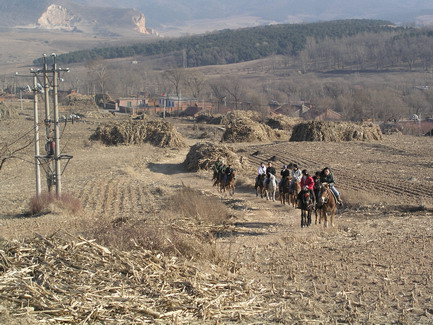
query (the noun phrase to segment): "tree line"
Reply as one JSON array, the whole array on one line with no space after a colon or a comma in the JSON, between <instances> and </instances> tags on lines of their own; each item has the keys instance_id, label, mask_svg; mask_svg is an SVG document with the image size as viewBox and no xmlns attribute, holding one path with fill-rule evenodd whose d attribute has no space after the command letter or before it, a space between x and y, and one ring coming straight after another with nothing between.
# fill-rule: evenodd
<instances>
[{"instance_id":1,"label":"tree line","mask_svg":"<svg viewBox=\"0 0 433 325\"><path fill-rule=\"evenodd\" d=\"M126 46L110 47L76 51L59 55L57 61L63 64L69 64L90 61L100 59L109 59L139 56L148 56L166 54L182 51L186 52L187 66L192 67L220 64L226 64L242 62L263 58L272 55L296 55L306 47L308 37L316 40L331 39L338 39L364 33L376 33L396 31L404 28L392 26L390 22L381 20L360 20L352 19L317 23L301 24L283 24L263 26L233 30L229 29L207 34L141 43ZM34 65L42 65L42 57L34 60Z\"/></svg>"}]
</instances>

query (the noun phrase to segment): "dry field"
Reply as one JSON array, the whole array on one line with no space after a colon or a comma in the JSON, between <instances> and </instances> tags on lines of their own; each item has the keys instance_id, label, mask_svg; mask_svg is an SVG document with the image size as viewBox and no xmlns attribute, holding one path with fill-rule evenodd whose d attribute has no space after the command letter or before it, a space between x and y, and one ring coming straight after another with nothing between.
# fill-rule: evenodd
<instances>
[{"instance_id":1,"label":"dry field","mask_svg":"<svg viewBox=\"0 0 433 325\"><path fill-rule=\"evenodd\" d=\"M231 218L227 224L216 233L215 247L220 260L180 259L182 266L166 263L190 279L194 290L216 295L206 303L204 296L191 294L187 304L165 309L158 305L158 313L143 312L129 324L157 323L198 324L238 323L250 324L433 324L433 151L433 139L398 135L386 136L381 142L311 143L280 142L265 144L234 144L235 148L250 161L251 168L242 172L238 179L239 186L233 197L218 193L211 185L209 172L187 173L181 164L189 148L160 149L147 145L107 147L87 140L99 123L107 119L94 119L66 126L62 143L63 151L74 156L63 177L64 192L71 193L81 201L84 210L75 216L53 206L49 213L31 217L27 215L29 201L34 191L34 171L32 165L24 161L10 161L0 173L0 249L13 241L31 238L37 233L45 238L56 231L65 231L74 236L93 234L90 228L113 220L155 222L164 218L171 196L186 186L202 191L209 199L221 201L230 209ZM293 161L312 172L326 166L332 167L345 205L338 213L336 227L325 229L318 224L306 229L300 229L300 211L255 197L252 185L256 167L260 161L266 161L275 155L276 167ZM72 318L73 313L55 318L55 312L26 309L29 296L16 297L13 301L0 298L0 322L30 324L51 319L50 323L102 324L101 315L115 304L108 294L84 318ZM33 129L28 110L18 119L0 122L0 138L5 141L12 141L25 131ZM174 120L190 145L196 142L194 126L187 121ZM159 289L172 298L184 296L189 289L170 287L168 281ZM189 311L201 303L203 313ZM127 309L116 308L117 313L126 317ZM87 305L92 303L95 296L85 296ZM109 270L107 256L100 263ZM196 279L200 272L213 275ZM3 273L0 267L0 292ZM78 302L68 309L80 308ZM191 273L187 267L193 267L196 273ZM155 297L155 301L161 302L161 296ZM86 252L96 254L90 247ZM130 251L124 255L132 259ZM134 263L137 272L141 266Z\"/></svg>"}]
</instances>

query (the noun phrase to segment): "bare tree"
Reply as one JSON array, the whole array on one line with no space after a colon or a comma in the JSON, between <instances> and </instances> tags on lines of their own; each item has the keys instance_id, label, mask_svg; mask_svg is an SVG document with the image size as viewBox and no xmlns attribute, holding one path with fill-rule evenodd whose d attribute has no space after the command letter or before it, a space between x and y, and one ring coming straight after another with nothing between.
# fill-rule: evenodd
<instances>
[{"instance_id":1,"label":"bare tree","mask_svg":"<svg viewBox=\"0 0 433 325\"><path fill-rule=\"evenodd\" d=\"M185 84L188 88L193 98L199 99L202 92L204 88L205 82L205 78L203 74L198 72L189 72L186 76L185 81L184 79Z\"/></svg>"},{"instance_id":2,"label":"bare tree","mask_svg":"<svg viewBox=\"0 0 433 325\"><path fill-rule=\"evenodd\" d=\"M27 137L28 132L27 134L10 143L0 143L0 172L5 165L7 161L12 160L26 160L25 153L26 155L26 149L33 144L33 139Z\"/></svg>"},{"instance_id":3,"label":"bare tree","mask_svg":"<svg viewBox=\"0 0 433 325\"><path fill-rule=\"evenodd\" d=\"M217 110L219 113L220 109L220 106L223 102L224 104L227 97L227 95L225 85L221 82L214 82L210 84L210 87L214 96L216 97L217 101Z\"/></svg>"},{"instance_id":4,"label":"bare tree","mask_svg":"<svg viewBox=\"0 0 433 325\"><path fill-rule=\"evenodd\" d=\"M185 73L184 69L173 69L169 70L166 70L163 75L163 76L167 81L175 92L176 96L180 97L181 87L183 81L184 81L185 77Z\"/></svg>"},{"instance_id":5,"label":"bare tree","mask_svg":"<svg viewBox=\"0 0 433 325\"><path fill-rule=\"evenodd\" d=\"M240 103L242 99L245 95L245 88L243 83L240 79L236 78L231 78L225 82L225 88L226 92L230 97L232 100L234 104L235 109L238 109Z\"/></svg>"},{"instance_id":6,"label":"bare tree","mask_svg":"<svg viewBox=\"0 0 433 325\"><path fill-rule=\"evenodd\" d=\"M106 84L109 78L109 71L107 65L102 61L101 61L95 60L97 61L92 61L87 64L88 72L90 76L90 78L98 88L99 92L103 94L105 93Z\"/></svg>"}]
</instances>

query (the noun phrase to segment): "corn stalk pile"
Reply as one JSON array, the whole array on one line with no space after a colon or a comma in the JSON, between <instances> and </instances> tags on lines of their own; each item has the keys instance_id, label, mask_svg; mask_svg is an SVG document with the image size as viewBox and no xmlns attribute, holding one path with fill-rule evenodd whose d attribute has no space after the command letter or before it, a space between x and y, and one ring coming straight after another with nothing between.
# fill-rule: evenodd
<instances>
[{"instance_id":1,"label":"corn stalk pile","mask_svg":"<svg viewBox=\"0 0 433 325\"><path fill-rule=\"evenodd\" d=\"M301 123L296 125L293 129L293 131L289 141L327 141L331 142L350 141L367 141L382 140L382 133L380 127L372 123L359 123L341 122L319 121L313 121L311 122Z\"/></svg>"},{"instance_id":2,"label":"corn stalk pile","mask_svg":"<svg viewBox=\"0 0 433 325\"><path fill-rule=\"evenodd\" d=\"M136 120L132 121L128 121L114 122L98 126L95 132L91 137L92 140L99 140L107 145L130 144L150 143L155 146L162 147L179 147L184 146L184 141L182 136L172 124L166 121L158 120Z\"/></svg>"},{"instance_id":3,"label":"corn stalk pile","mask_svg":"<svg viewBox=\"0 0 433 325\"><path fill-rule=\"evenodd\" d=\"M260 289L258 285L252 286L239 276L206 273L175 258L144 250L125 252L111 250L92 241L81 238L74 240L61 239L57 236L46 237L39 236L22 242L7 242L0 251L0 305L9 306L9 314L15 318L23 315L32 316L36 321L62 323L135 324L154 323L157 318L159 323L190 323L197 320L201 323L238 319L247 316L252 318L263 312L260 297L256 294Z\"/></svg>"},{"instance_id":4,"label":"corn stalk pile","mask_svg":"<svg viewBox=\"0 0 433 325\"><path fill-rule=\"evenodd\" d=\"M219 158L223 159L225 164L231 164L235 169L243 168L248 165L246 158L242 157L235 153L233 148L220 144L216 144L208 142L194 144L188 153L184 162L185 167L190 171L206 170L210 170L217 159Z\"/></svg>"}]
</instances>

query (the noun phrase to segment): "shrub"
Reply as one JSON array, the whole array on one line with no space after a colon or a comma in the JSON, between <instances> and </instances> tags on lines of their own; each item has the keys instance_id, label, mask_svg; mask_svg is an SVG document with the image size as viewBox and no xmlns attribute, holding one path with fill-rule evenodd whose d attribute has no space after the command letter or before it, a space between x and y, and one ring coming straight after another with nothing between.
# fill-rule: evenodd
<instances>
[{"instance_id":1,"label":"shrub","mask_svg":"<svg viewBox=\"0 0 433 325\"><path fill-rule=\"evenodd\" d=\"M81 204L79 200L71 195L66 193L61 195L60 197L57 197L55 193L48 192L44 192L38 196L34 196L30 201L29 207L30 213L33 215L41 213L47 213L51 212L52 208L55 207L68 211L74 214L78 213L82 209Z\"/></svg>"}]
</instances>

